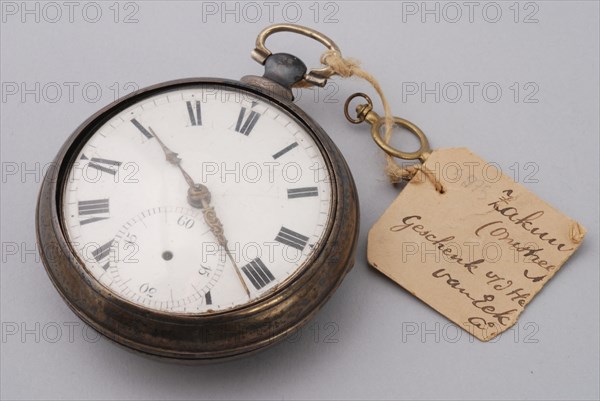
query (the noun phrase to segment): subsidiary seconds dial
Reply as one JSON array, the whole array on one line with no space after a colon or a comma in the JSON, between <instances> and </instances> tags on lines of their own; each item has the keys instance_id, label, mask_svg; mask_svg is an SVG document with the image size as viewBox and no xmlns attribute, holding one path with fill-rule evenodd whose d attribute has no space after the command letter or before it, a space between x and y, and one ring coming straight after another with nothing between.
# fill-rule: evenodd
<instances>
[{"instance_id":1,"label":"subsidiary seconds dial","mask_svg":"<svg viewBox=\"0 0 600 401\"><path fill-rule=\"evenodd\" d=\"M208 309L212 304L211 288L218 282L223 270L224 255L215 248L212 252L194 244L206 244L212 241L210 230L203 225L201 213L181 207L157 207L142 212L124 224L114 238L106 270L109 275L107 279L108 285L124 297L158 309L186 311L190 305L205 305Z\"/></svg>"}]
</instances>

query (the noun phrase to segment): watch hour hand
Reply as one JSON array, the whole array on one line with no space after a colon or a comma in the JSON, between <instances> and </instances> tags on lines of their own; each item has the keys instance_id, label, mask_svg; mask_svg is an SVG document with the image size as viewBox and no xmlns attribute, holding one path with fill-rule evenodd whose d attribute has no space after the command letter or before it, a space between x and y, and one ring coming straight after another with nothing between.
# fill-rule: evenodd
<instances>
[{"instance_id":1,"label":"watch hour hand","mask_svg":"<svg viewBox=\"0 0 600 401\"><path fill-rule=\"evenodd\" d=\"M149 132L152 134L159 144L164 152L166 160L171 164L175 165L178 167L187 183L191 188L195 186L195 182L187 172L182 168L181 163L182 159L178 157L178 153L175 152L168 148L151 127L148 127Z\"/></svg>"}]
</instances>

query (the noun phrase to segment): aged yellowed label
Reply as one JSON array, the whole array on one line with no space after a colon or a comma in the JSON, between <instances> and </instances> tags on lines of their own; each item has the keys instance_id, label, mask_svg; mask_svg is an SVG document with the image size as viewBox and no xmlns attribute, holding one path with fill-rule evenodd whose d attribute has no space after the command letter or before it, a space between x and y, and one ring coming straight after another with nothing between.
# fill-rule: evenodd
<instances>
[{"instance_id":1,"label":"aged yellowed label","mask_svg":"<svg viewBox=\"0 0 600 401\"><path fill-rule=\"evenodd\" d=\"M368 239L368 255L369 263L394 281L479 339L485 341L490 340L513 325L524 308L577 249L586 233L584 228L499 171L495 164L487 163L465 148L435 150L424 164L441 180L447 191L442 194L436 192L430 183L417 176L411 180L370 231Z\"/></svg>"}]
</instances>

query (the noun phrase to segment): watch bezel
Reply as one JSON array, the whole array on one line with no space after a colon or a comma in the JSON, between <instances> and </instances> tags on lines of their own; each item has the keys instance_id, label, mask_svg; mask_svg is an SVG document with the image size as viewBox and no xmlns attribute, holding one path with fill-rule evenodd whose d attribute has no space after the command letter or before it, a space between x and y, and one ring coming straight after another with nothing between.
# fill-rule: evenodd
<instances>
[{"instance_id":1,"label":"watch bezel","mask_svg":"<svg viewBox=\"0 0 600 401\"><path fill-rule=\"evenodd\" d=\"M331 194L327 224L321 238L311 254L297 270L283 281L276 287L248 303L237 305L227 309L196 313L186 313L174 311L164 311L144 307L129 300L112 291L100 282L86 266L69 239L69 235L65 226L66 222L64 217L63 198L71 167L76 161L81 150L97 131L114 117L128 108L154 96L185 89L203 87L210 89L219 87L246 92L261 98L266 102L275 104L287 112L294 121L305 129L318 147L327 167L331 180L335 180L331 171L331 161L312 128L307 125L299 117L284 106L279 104L276 97L265 95L259 88L249 87L241 82L233 81L228 82L221 80L217 83L202 80L202 82L182 83L178 79L173 86L167 82L154 87L137 91L134 95L115 102L86 126L80 127L69 147L59 168L56 196L56 212L58 216L64 241L78 261L78 272L83 276L91 276L89 283L93 283L94 290L100 295L112 302L118 303L122 307L137 308L139 313L156 312L157 316L162 315L171 316L176 315L196 317L224 314L250 308L275 295L306 271L306 267L316 258L330 234L335 211L333 206L337 200L334 182L329 183Z\"/></svg>"}]
</instances>

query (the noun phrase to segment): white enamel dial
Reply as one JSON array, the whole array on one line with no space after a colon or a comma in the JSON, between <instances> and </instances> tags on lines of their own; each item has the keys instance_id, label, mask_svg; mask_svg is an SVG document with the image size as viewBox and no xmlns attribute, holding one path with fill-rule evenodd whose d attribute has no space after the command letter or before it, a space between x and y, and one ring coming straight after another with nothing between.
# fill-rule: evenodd
<instances>
[{"instance_id":1,"label":"white enamel dial","mask_svg":"<svg viewBox=\"0 0 600 401\"><path fill-rule=\"evenodd\" d=\"M325 237L330 219L332 195L328 166L317 144L307 130L282 108L248 92L217 85L199 84L149 96L120 112L97 129L82 146L71 168L62 192L62 220L67 239L89 273L116 296L145 308L165 312L192 314L218 312L251 303L280 287L301 271ZM188 191L201 197L201 201L188 198Z\"/></svg>"}]
</instances>

